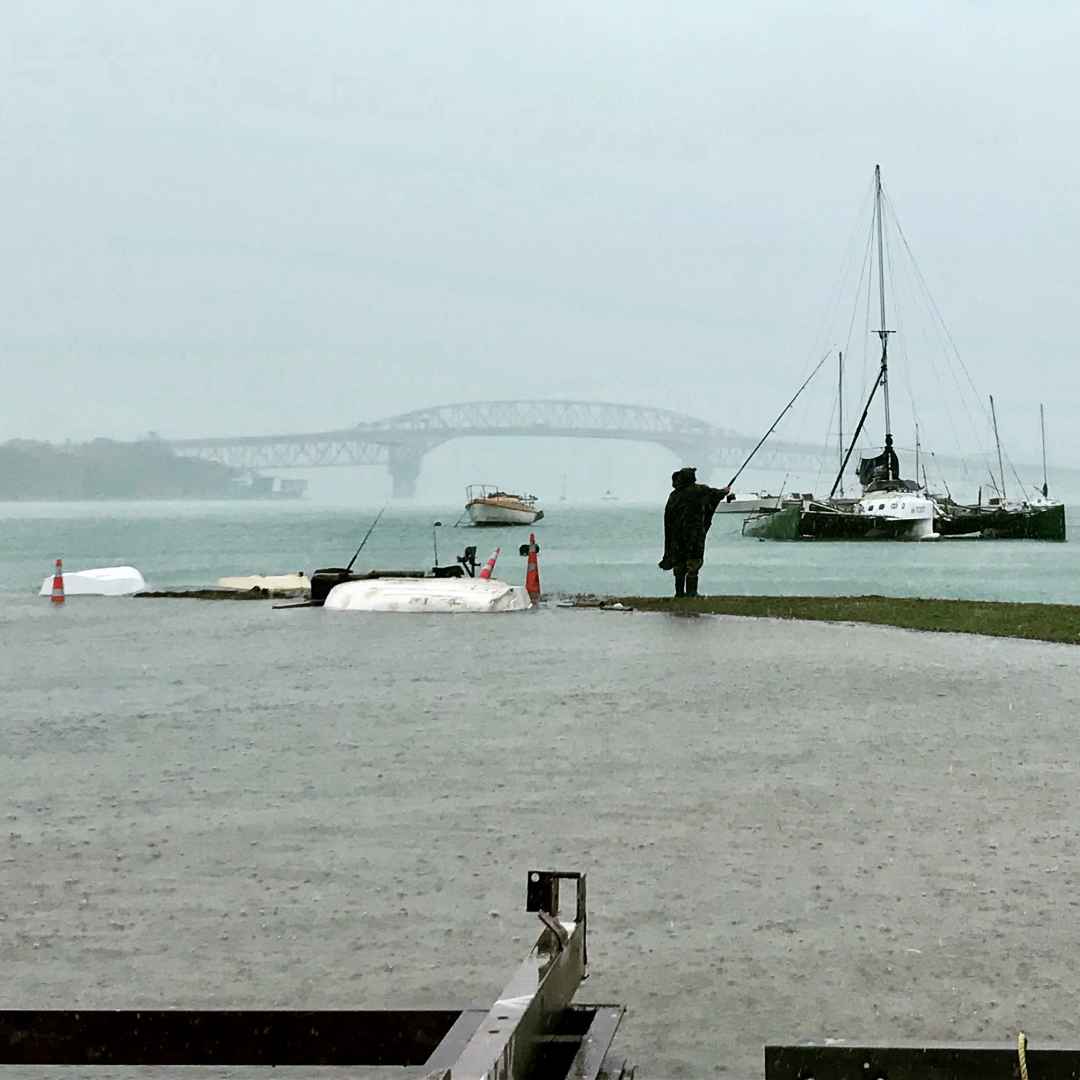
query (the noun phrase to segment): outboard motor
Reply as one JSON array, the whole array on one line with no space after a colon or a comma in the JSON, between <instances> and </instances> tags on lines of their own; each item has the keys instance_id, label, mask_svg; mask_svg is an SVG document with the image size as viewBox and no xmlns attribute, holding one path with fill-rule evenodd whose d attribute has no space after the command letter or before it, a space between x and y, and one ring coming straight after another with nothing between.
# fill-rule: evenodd
<instances>
[{"instance_id":1,"label":"outboard motor","mask_svg":"<svg viewBox=\"0 0 1080 1080\"><path fill-rule=\"evenodd\" d=\"M312 606L323 606L330 591L337 585L358 578L350 570L342 568L322 568L314 571L310 577L310 602Z\"/></svg>"},{"instance_id":2,"label":"outboard motor","mask_svg":"<svg viewBox=\"0 0 1080 1080\"><path fill-rule=\"evenodd\" d=\"M462 555L457 556L457 562L464 568L464 572L471 578L475 576L477 566L476 553L476 546L466 546Z\"/></svg>"}]
</instances>

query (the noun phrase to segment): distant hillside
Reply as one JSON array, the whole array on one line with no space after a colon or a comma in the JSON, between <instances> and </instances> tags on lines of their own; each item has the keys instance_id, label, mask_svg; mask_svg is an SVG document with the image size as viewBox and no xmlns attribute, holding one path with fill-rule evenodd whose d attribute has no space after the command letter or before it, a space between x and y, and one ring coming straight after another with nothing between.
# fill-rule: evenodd
<instances>
[{"instance_id":1,"label":"distant hillside","mask_svg":"<svg viewBox=\"0 0 1080 1080\"><path fill-rule=\"evenodd\" d=\"M146 498L224 498L235 494L237 471L222 465L180 457L160 441L150 439L134 443L97 439L89 443L60 445L26 440L13 440L0 445L0 500L73 500Z\"/></svg>"}]
</instances>

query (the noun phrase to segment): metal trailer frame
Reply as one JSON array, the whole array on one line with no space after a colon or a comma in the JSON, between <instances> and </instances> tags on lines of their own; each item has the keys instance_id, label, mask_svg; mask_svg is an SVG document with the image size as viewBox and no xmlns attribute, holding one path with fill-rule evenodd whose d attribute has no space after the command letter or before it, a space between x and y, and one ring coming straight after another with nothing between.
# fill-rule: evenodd
<instances>
[{"instance_id":1,"label":"metal trailer frame","mask_svg":"<svg viewBox=\"0 0 1080 1080\"><path fill-rule=\"evenodd\" d=\"M1046 1044L1033 1048L1022 1035L1015 1043L979 1042L950 1044L943 1042L911 1042L879 1043L840 1039L784 1045L771 1044L764 1047L765 1080L1018 1080L1043 1080L1075 1080L1080 1074L1080 1045Z\"/></svg>"},{"instance_id":2,"label":"metal trailer frame","mask_svg":"<svg viewBox=\"0 0 1080 1080\"><path fill-rule=\"evenodd\" d=\"M181 1065L401 1067L400 1080L633 1080L634 1069L608 1052L625 1010L621 1005L586 1005L570 1003L587 971L586 877L584 873L532 870L528 875L526 911L535 912L544 925L535 944L490 1009L411 1010L0 1010L0 1077L5 1065L137 1066ZM574 882L576 902L572 920L560 915L559 884L566 880Z\"/></svg>"}]
</instances>

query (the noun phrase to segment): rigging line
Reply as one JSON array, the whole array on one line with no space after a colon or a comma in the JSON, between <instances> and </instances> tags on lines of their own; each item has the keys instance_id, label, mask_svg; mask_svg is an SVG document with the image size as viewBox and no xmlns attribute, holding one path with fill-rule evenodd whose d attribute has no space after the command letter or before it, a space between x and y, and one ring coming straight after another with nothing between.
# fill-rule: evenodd
<instances>
[{"instance_id":1,"label":"rigging line","mask_svg":"<svg viewBox=\"0 0 1080 1080\"><path fill-rule=\"evenodd\" d=\"M909 334L914 338L910 328L903 316L907 295L904 282L896 267L891 233L888 229L885 234L886 240L886 258L892 287L890 294L893 299L893 315L896 326L895 340L900 359L905 391L909 404L916 432L926 428L916 403L913 375L915 368L911 352L907 344ZM888 223L895 225L891 203L886 203L889 216ZM916 469L915 480L920 478ZM912 309L917 307L913 300ZM914 453L918 456L917 446Z\"/></svg>"},{"instance_id":2,"label":"rigging line","mask_svg":"<svg viewBox=\"0 0 1080 1080\"><path fill-rule=\"evenodd\" d=\"M899 356L901 373L903 377L904 387L911 409L912 415L916 416L915 402L912 387L910 355L906 345L905 325L901 315L902 303L898 276L895 268L890 240L890 233L885 233L885 255L890 277L893 312L896 328L894 338Z\"/></svg>"},{"instance_id":3,"label":"rigging line","mask_svg":"<svg viewBox=\"0 0 1080 1080\"><path fill-rule=\"evenodd\" d=\"M872 258L866 280L867 289L864 316L864 332L862 338L862 363L860 395L860 399L864 399L867 395L867 388L869 384L868 371L868 353L870 341L870 325L873 284ZM870 233L871 239L873 236L873 220L871 220ZM880 369L878 364L875 371L875 382Z\"/></svg>"},{"instance_id":4,"label":"rigging line","mask_svg":"<svg viewBox=\"0 0 1080 1080\"><path fill-rule=\"evenodd\" d=\"M981 396L939 309L903 230L894 208L890 207L898 233L906 249L916 275L926 297L932 313L940 326L945 339L948 343L968 382L982 413L985 417L986 409L981 402Z\"/></svg>"},{"instance_id":5,"label":"rigging line","mask_svg":"<svg viewBox=\"0 0 1080 1080\"><path fill-rule=\"evenodd\" d=\"M980 433L972 415L967 392L958 379L950 352L961 365L970 385L972 380L963 363L914 256L912 249L904 234L894 207L890 200L889 208L893 223L902 241L912 269L915 283L920 286L924 300L931 317L931 323L939 338L941 351L946 359L948 372L956 387L956 394L963 409L964 415L976 444L975 451L977 456L989 458L988 444ZM952 436L958 453L963 459L971 450L965 451L959 440L959 427L954 420L949 404L949 394L942 392L942 401L948 415ZM980 399L976 396L984 423L988 423L988 415ZM940 376L935 366L934 371L940 385Z\"/></svg>"},{"instance_id":6,"label":"rigging line","mask_svg":"<svg viewBox=\"0 0 1080 1080\"><path fill-rule=\"evenodd\" d=\"M853 218L839 273L831 294L831 300L826 311L826 320L815 342L815 346L812 355L818 355L825 347L827 338L831 335L834 322L841 306L842 299L849 282L851 271L855 264L855 257L857 250L857 241L860 234L860 223L865 220L866 207L873 196L873 183L865 188L863 199L857 213Z\"/></svg>"},{"instance_id":7,"label":"rigging line","mask_svg":"<svg viewBox=\"0 0 1080 1080\"><path fill-rule=\"evenodd\" d=\"M863 259L859 277L854 293L854 298L844 348L844 352L849 352L855 320L860 308L862 286L867 274L872 250L873 232L873 221L867 228Z\"/></svg>"}]
</instances>

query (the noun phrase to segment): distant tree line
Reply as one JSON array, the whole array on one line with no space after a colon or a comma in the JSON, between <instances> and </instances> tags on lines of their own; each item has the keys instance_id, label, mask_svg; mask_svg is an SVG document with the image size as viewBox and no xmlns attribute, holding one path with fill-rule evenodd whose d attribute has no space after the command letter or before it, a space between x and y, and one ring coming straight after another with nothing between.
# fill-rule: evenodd
<instances>
[{"instance_id":1,"label":"distant tree line","mask_svg":"<svg viewBox=\"0 0 1080 1080\"><path fill-rule=\"evenodd\" d=\"M219 464L178 456L164 442L152 437L138 442L120 442L98 438L88 443L60 445L28 440L13 440L0 445L0 500L53 500L129 498L204 498L227 497L236 493L238 471Z\"/></svg>"}]
</instances>

